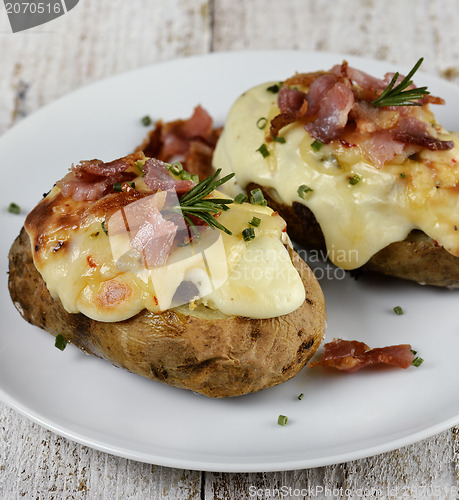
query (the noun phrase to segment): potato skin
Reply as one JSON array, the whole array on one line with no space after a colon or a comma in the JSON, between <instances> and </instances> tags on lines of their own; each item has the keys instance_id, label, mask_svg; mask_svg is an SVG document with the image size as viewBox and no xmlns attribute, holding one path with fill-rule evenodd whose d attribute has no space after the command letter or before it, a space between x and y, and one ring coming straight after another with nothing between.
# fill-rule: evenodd
<instances>
[{"instance_id":1,"label":"potato skin","mask_svg":"<svg viewBox=\"0 0 459 500\"><path fill-rule=\"evenodd\" d=\"M459 257L455 257L433 241L421 231L414 231L403 241L392 243L378 252L360 269L418 282L422 284L453 288L459 287ZM271 191L255 183L251 183L247 187L248 194L252 189L260 188L270 207L277 212L286 220L289 235L293 240L306 248L325 249L325 242L320 226L311 211L305 206L295 201L291 207L281 203Z\"/></svg>"},{"instance_id":2,"label":"potato skin","mask_svg":"<svg viewBox=\"0 0 459 500\"><path fill-rule=\"evenodd\" d=\"M169 310L159 314L144 310L134 317L124 321L111 323L98 322L80 314L70 314L64 310L59 300L53 299L33 262L29 237L23 228L13 244L9 254L9 291L14 304L25 320L55 335L59 334L81 349L137 374L178 387L188 389L212 397L231 397L254 392L284 382L297 374L319 347L325 331L326 317L324 298L321 289L312 272L296 253L292 252L292 259L305 284L306 300L300 308L287 315L271 319L253 319L241 317L226 317L222 319L204 319L175 310Z\"/></svg>"}]
</instances>

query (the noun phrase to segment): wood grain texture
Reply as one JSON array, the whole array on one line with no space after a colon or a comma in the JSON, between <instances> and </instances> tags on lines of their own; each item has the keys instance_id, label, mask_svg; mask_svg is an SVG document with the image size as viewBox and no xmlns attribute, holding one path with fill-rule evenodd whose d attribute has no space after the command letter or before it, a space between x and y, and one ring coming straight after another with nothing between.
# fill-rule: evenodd
<instances>
[{"instance_id":1,"label":"wood grain texture","mask_svg":"<svg viewBox=\"0 0 459 500\"><path fill-rule=\"evenodd\" d=\"M170 58L223 50L284 48L348 53L409 65L420 56L425 56L424 71L442 76L459 83L459 6L457 0L356 0L352 2L348 0L251 0L244 2L229 0L169 0L165 2L109 0L82 0L70 13L49 24L12 36L4 10L0 10L0 52L2 60L2 75L0 79L0 134L22 118L59 97L86 84L123 71ZM272 492L271 498L403 498L457 498L459 483L459 427L439 434L421 442L392 452L344 464L305 470L254 474L201 473L144 464L112 456L72 442L42 428L0 403L0 499L30 498L55 499L219 499L270 498L265 489ZM276 497L272 489L284 487L302 494ZM263 490L261 496L250 495L254 488Z\"/></svg>"}]
</instances>

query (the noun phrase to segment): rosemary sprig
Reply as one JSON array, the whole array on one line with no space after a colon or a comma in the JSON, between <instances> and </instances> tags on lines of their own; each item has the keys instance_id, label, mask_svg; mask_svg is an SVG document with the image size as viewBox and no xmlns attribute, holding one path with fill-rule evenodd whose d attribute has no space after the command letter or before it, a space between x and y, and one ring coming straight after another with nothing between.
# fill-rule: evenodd
<instances>
[{"instance_id":1,"label":"rosemary sprig","mask_svg":"<svg viewBox=\"0 0 459 500\"><path fill-rule=\"evenodd\" d=\"M174 207L174 211L181 212L183 216L197 236L199 237L199 233L189 216L193 216L198 218L214 229L216 228L230 235L232 234L230 230L217 221L213 215L222 211L222 207L227 205L233 203L233 199L211 198L205 198L211 193L234 176L234 173L229 174L221 179L217 179L222 169L218 169L213 176L207 178L201 181L182 196L179 201L179 206Z\"/></svg>"},{"instance_id":2,"label":"rosemary sprig","mask_svg":"<svg viewBox=\"0 0 459 500\"><path fill-rule=\"evenodd\" d=\"M408 74L398 85L394 87L396 82L399 77L399 72L395 73L391 81L384 91L371 103L376 107L391 106L420 106L423 104L419 100L423 98L424 95L430 94L426 86L407 90L404 90L408 87L413 84L411 79L414 74L419 68L423 61L423 58L420 58Z\"/></svg>"}]
</instances>

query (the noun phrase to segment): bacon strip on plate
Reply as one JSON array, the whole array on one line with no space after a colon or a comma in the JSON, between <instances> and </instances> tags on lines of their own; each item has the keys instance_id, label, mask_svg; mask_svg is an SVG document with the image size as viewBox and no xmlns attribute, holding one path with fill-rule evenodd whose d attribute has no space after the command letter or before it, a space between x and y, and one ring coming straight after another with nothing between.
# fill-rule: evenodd
<instances>
[{"instance_id":1,"label":"bacon strip on plate","mask_svg":"<svg viewBox=\"0 0 459 500\"><path fill-rule=\"evenodd\" d=\"M412 351L410 345L406 344L371 349L363 342L335 339L333 341L324 345L325 352L320 360L309 364L310 367L322 366L331 367L342 371L351 372L357 371L367 366L381 364L390 365L405 369L412 365L415 356Z\"/></svg>"}]
</instances>

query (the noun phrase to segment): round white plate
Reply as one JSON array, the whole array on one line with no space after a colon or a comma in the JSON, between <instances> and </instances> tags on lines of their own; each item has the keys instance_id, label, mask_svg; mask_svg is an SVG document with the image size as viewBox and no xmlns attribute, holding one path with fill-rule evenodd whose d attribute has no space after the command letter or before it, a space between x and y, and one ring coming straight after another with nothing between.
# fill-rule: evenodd
<instances>
[{"instance_id":1,"label":"round white plate","mask_svg":"<svg viewBox=\"0 0 459 500\"><path fill-rule=\"evenodd\" d=\"M18 124L0 139L0 155L3 191L1 213L1 258L0 397L4 402L54 432L106 452L146 462L180 468L217 471L275 471L320 466L365 457L407 445L459 423L459 399L456 392L459 379L459 329L457 318L459 293L387 279L342 279L342 273L321 265L330 275L321 279L328 306L328 341L335 337L361 340L373 347L410 342L425 360L421 368L366 370L351 375L306 368L291 381L256 394L225 400L214 400L148 380L116 368L106 362L83 354L71 345L63 353L55 348L52 336L26 323L14 308L7 293L7 253L27 214L56 180L62 177L72 162L96 157L108 161L131 152L147 133L139 119L146 114L167 120L189 116L196 104L201 103L221 125L233 100L249 86L271 80L282 80L297 71L325 70L343 59L335 53L263 52L224 53L171 61L116 76L87 87L58 100ZM446 98L447 106L435 108L439 121L447 128L459 131L459 88L438 79L420 74L414 80L420 85L427 84L433 93ZM348 56L348 63L379 76L391 70L410 69ZM9 202L15 202L23 208L20 216L7 213ZM276 424L279 413L290 417L286 427ZM394 314L393 307L399 305L406 311L402 317Z\"/></svg>"}]
</instances>

